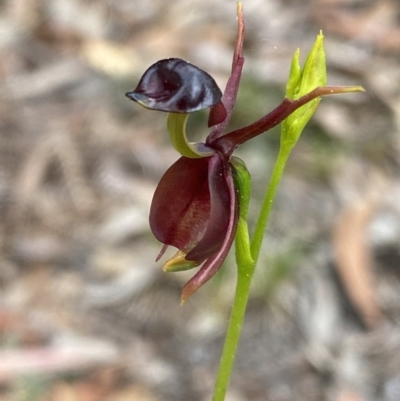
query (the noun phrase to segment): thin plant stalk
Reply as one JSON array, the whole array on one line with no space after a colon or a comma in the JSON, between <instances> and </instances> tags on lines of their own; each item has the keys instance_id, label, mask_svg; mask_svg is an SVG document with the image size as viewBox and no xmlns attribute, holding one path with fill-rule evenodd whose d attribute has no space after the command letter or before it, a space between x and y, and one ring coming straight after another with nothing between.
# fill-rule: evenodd
<instances>
[{"instance_id":1,"label":"thin plant stalk","mask_svg":"<svg viewBox=\"0 0 400 401\"><path fill-rule=\"evenodd\" d=\"M237 282L233 304L221 359L214 390L212 401L224 401L229 383L242 328L252 280L261 249L262 243L267 226L278 187L281 180L285 165L291 151L292 147L285 146L281 146L264 198L251 243L248 240L249 236L246 221L242 218L239 219L238 229L235 240L236 248L236 259L238 271Z\"/></svg>"},{"instance_id":2,"label":"thin plant stalk","mask_svg":"<svg viewBox=\"0 0 400 401\"><path fill-rule=\"evenodd\" d=\"M267 189L256 225L250 247L252 257L257 264L263 240L269 220L274 201L277 191L286 163L291 151L292 147L283 146L281 145Z\"/></svg>"}]
</instances>

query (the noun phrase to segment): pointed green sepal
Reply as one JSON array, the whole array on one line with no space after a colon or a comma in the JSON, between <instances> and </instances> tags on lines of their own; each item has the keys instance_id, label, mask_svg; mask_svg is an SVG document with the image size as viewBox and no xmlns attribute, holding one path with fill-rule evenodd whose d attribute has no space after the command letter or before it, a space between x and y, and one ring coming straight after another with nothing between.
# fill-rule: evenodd
<instances>
[{"instance_id":1,"label":"pointed green sepal","mask_svg":"<svg viewBox=\"0 0 400 401\"><path fill-rule=\"evenodd\" d=\"M299 59L300 55L300 51L301 50L297 49L294 54L292 60L290 72L289 77L289 79L286 86L286 98L293 99L294 99L295 94L299 84L301 77L301 69Z\"/></svg>"},{"instance_id":2,"label":"pointed green sepal","mask_svg":"<svg viewBox=\"0 0 400 401\"><path fill-rule=\"evenodd\" d=\"M326 60L324 48L324 38L321 30L305 62L304 67L301 73L301 78L298 89L294 99L295 100L304 95L310 92L317 87L321 87L325 86L327 81L326 64Z\"/></svg>"}]
</instances>

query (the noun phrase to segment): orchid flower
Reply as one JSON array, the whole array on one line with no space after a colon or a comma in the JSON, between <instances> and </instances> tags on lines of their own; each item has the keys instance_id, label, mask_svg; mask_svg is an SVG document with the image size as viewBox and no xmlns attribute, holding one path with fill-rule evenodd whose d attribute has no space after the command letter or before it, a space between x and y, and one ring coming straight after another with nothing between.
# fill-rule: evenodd
<instances>
[{"instance_id":1,"label":"orchid flower","mask_svg":"<svg viewBox=\"0 0 400 401\"><path fill-rule=\"evenodd\" d=\"M168 129L173 145L182 156L170 167L161 179L153 197L150 213L150 227L155 237L164 245L157 259L161 258L168 246L175 246L179 252L165 263L164 270L170 272L187 270L201 265L200 269L184 286L182 296L183 302L212 277L220 269L234 240L241 208L240 189L235 176L245 163L232 155L236 148L250 139L270 129L285 120L287 127L286 141L296 140L290 130L292 126L297 136L313 113L322 95L354 91L354 86L345 90L341 87L326 87L325 59L322 47L323 38L321 33L318 44L310 54L302 71L298 63L298 51L294 56L286 97L278 107L254 123L229 133L225 132L236 101L244 60L242 49L245 29L242 10L239 2L238 13L238 31L230 76L223 94L210 74L179 58L161 60L149 67L140 80L135 90L126 94L129 98L150 109L168 112ZM189 113L210 108L208 125L212 128L204 143L189 143L185 129Z\"/></svg>"}]
</instances>

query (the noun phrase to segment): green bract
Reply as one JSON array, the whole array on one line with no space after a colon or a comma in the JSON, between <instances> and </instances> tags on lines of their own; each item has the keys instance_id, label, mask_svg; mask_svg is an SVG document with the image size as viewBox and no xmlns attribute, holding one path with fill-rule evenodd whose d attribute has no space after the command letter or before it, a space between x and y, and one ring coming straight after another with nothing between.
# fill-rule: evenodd
<instances>
[{"instance_id":1,"label":"green bract","mask_svg":"<svg viewBox=\"0 0 400 401\"><path fill-rule=\"evenodd\" d=\"M320 32L305 62L303 69L301 69L299 61L300 52L298 48L293 56L289 78L286 88L286 99L296 100L309 93L316 88L325 86L327 79L325 54L323 44L323 37L322 32ZM281 140L284 144L293 146L297 141L302 131L316 110L321 98L317 97L295 111L283 121L281 130L282 134Z\"/></svg>"}]
</instances>

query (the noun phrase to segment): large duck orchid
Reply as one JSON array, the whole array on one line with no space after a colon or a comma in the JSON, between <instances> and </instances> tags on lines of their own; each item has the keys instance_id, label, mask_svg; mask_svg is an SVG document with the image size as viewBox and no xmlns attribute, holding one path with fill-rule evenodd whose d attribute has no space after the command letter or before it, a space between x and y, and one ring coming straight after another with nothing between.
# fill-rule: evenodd
<instances>
[{"instance_id":1,"label":"large duck orchid","mask_svg":"<svg viewBox=\"0 0 400 401\"><path fill-rule=\"evenodd\" d=\"M344 88L325 87L326 72L323 52L318 46L310 54L302 71L298 65L298 53L293 59L291 73L285 99L277 108L254 123L229 133L224 132L230 119L235 103L244 61L243 53L244 25L242 9L238 7L238 31L230 76L223 94L210 74L187 62L177 58L158 61L145 72L135 90L126 94L130 98L144 107L169 113L167 126L173 145L182 156L164 174L154 194L150 212L150 227L156 238L164 245L157 259L161 257L168 246L175 246L179 251L163 265L165 271L183 271L202 265L198 271L184 286L182 296L183 302L205 283L219 270L233 243L240 211L240 194L235 175L243 169L244 163L232 155L236 147L282 122L290 115L295 125L305 125L315 109L322 95L345 92ZM212 128L204 143L192 143L188 141L185 130L188 114L205 108L210 108L208 125ZM322 34L319 41L322 49Z\"/></svg>"}]
</instances>

